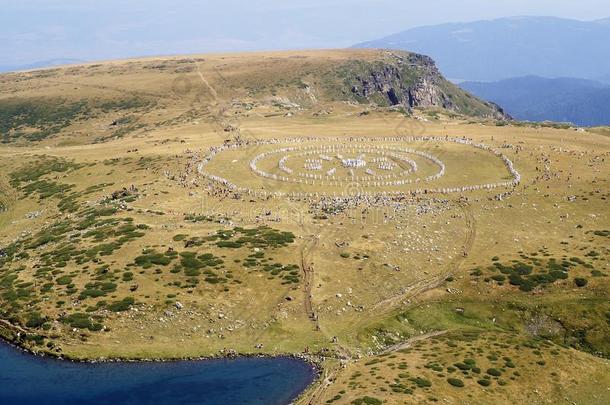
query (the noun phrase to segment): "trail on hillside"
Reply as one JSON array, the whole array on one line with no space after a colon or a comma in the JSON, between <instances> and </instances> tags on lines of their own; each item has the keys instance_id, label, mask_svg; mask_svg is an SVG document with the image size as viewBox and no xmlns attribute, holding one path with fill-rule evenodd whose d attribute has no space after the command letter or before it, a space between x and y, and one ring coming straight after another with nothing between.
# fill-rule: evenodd
<instances>
[{"instance_id":1,"label":"trail on hillside","mask_svg":"<svg viewBox=\"0 0 610 405\"><path fill-rule=\"evenodd\" d=\"M408 288L407 292L391 297L379 302L373 306L373 310L391 307L396 304L397 301L401 301L406 298L411 299L424 292L437 287L444 283L447 278L455 273L471 251L476 235L476 224L473 216L468 206L459 202L458 207L463 211L467 229L463 249L463 254L455 257L447 266L446 271L441 274L414 284Z\"/></svg>"},{"instance_id":2,"label":"trail on hillside","mask_svg":"<svg viewBox=\"0 0 610 405\"><path fill-rule=\"evenodd\" d=\"M448 264L445 272L437 276L421 281L410 286L405 292L381 301L374 305L371 310L367 312L367 319L355 323L349 327L354 330L362 330L371 319L377 320L382 316L395 310L407 300L411 300L423 293L442 285L449 276L456 273L471 251L476 238L476 222L470 207L467 203L460 202L456 204L463 213L467 230L463 248L463 255L459 255ZM327 388L331 385L342 368L345 367L345 363L340 363L326 371L324 378L313 388L311 392L307 393L299 403L311 405L318 404ZM445 334L448 330L441 330L415 336L405 341L386 347L381 353L388 353L409 347L414 343ZM351 361L348 350L341 346L342 351L347 354L346 358L347 362ZM310 272L313 278L313 265ZM311 245L310 250L316 247ZM306 250L304 246L302 253ZM308 287L306 282L306 292Z\"/></svg>"},{"instance_id":3,"label":"trail on hillside","mask_svg":"<svg viewBox=\"0 0 610 405\"><path fill-rule=\"evenodd\" d=\"M414 343L422 341L427 339L445 334L449 331L446 330L437 331L431 332L413 337L407 340L390 346L383 350L380 354L385 354L393 352L411 347Z\"/></svg>"},{"instance_id":4,"label":"trail on hillside","mask_svg":"<svg viewBox=\"0 0 610 405\"><path fill-rule=\"evenodd\" d=\"M339 362L338 364L333 367L326 369L324 377L315 385L311 391L305 393L304 397L296 403L299 403L310 405L315 405L319 404L323 395L328 388L332 385L340 371L346 366L346 363ZM390 346L379 354L385 354L411 347L414 343L426 340L430 338L442 335L449 331L443 330L441 331L436 331L417 336L395 345Z\"/></svg>"},{"instance_id":5,"label":"trail on hillside","mask_svg":"<svg viewBox=\"0 0 610 405\"><path fill-rule=\"evenodd\" d=\"M311 258L312 252L314 252L318 245L319 240L315 235L311 235L310 240L304 243L300 251L301 259L301 265L304 276L304 305L306 313L310 320L315 324L316 330L320 330L318 321L318 317L313 308L313 294L314 272L314 264Z\"/></svg>"},{"instance_id":6,"label":"trail on hillside","mask_svg":"<svg viewBox=\"0 0 610 405\"><path fill-rule=\"evenodd\" d=\"M455 257L447 266L445 271L435 276L425 279L419 281L406 287L403 292L378 302L366 311L366 319L354 321L349 328L353 330L361 330L369 323L374 322L407 302L412 300L423 293L438 287L443 284L448 277L456 273L472 249L476 236L476 223L469 205L465 203L460 202L456 204L463 212L467 229L463 247L463 254Z\"/></svg>"}]
</instances>

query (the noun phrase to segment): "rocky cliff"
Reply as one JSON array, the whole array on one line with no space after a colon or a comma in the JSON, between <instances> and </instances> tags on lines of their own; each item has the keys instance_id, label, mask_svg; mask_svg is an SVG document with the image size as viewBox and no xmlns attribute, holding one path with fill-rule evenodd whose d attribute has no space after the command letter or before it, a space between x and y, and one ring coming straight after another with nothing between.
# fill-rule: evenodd
<instances>
[{"instance_id":1,"label":"rocky cliff","mask_svg":"<svg viewBox=\"0 0 610 405\"><path fill-rule=\"evenodd\" d=\"M369 102L381 106L401 106L408 110L416 107L425 108L442 108L455 113L471 116L475 116L498 119L510 119L501 108L494 104L480 100L459 88L445 79L439 71L432 59L426 56L413 53L384 51L377 60L351 60L339 67L338 72L352 96L357 102Z\"/></svg>"}]
</instances>

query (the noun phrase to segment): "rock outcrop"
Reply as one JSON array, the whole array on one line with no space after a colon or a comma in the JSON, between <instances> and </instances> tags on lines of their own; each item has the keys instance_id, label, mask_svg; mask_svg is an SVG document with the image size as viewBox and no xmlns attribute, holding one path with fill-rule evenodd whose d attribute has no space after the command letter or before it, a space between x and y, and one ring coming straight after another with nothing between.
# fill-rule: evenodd
<instances>
[{"instance_id":1,"label":"rock outcrop","mask_svg":"<svg viewBox=\"0 0 610 405\"><path fill-rule=\"evenodd\" d=\"M341 68L340 72L354 97L361 102L370 102L382 106L401 106L408 110L416 107L425 108L442 108L459 114L498 119L511 119L501 108L494 104L482 101L459 88L444 78L430 57L413 53L395 52L386 51L379 60L367 61L349 61Z\"/></svg>"}]
</instances>

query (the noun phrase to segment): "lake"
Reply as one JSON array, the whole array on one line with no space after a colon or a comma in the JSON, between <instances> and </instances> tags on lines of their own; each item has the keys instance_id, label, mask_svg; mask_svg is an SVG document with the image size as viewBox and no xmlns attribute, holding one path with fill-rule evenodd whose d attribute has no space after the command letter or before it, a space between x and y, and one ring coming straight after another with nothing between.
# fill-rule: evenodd
<instances>
[{"instance_id":1,"label":"lake","mask_svg":"<svg viewBox=\"0 0 610 405\"><path fill-rule=\"evenodd\" d=\"M295 398L314 380L316 373L312 365L300 360L286 357L272 358L247 358L189 361L121 363L76 363L49 358L36 357L0 342L0 404L7 404L207 404L286 404Z\"/></svg>"}]
</instances>

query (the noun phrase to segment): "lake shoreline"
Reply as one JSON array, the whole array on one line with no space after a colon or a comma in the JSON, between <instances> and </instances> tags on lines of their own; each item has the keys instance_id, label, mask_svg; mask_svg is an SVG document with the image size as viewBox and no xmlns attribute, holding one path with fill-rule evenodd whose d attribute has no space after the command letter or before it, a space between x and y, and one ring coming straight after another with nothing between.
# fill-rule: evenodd
<instances>
[{"instance_id":1,"label":"lake shoreline","mask_svg":"<svg viewBox=\"0 0 610 405\"><path fill-rule=\"evenodd\" d=\"M155 400L160 404L183 403L200 403L198 398L203 396L213 403L225 403L230 399L240 403L262 405L267 403L290 404L301 401L320 379L321 375L320 369L304 359L293 356L242 356L212 358L134 361L94 361L62 359L52 356L43 356L0 339L0 360L4 365L0 377L5 384L0 389L0 403L36 403L44 398L50 404L75 404L90 400L92 404L108 404L108 398L135 405ZM57 384L56 378L69 380L73 386ZM36 381L37 391L31 391L28 381Z\"/></svg>"},{"instance_id":2,"label":"lake shoreline","mask_svg":"<svg viewBox=\"0 0 610 405\"><path fill-rule=\"evenodd\" d=\"M2 323L0 326L0 341L22 351L36 356L43 357L54 358L60 360L78 363L125 362L160 362L183 361L192 361L222 359L243 358L253 357L262 358L281 358L279 357L299 359L319 368L323 360L322 356L311 355L300 353L282 353L278 354L258 353L241 353L228 349L223 353L201 356L169 357L164 358L142 357L143 358L135 357L132 358L120 357L79 358L46 350L37 351L20 343L20 329L6 320L0 320ZM9 325L13 329L18 332L12 336L7 336L3 327ZM24 329L23 332L28 332Z\"/></svg>"},{"instance_id":3,"label":"lake shoreline","mask_svg":"<svg viewBox=\"0 0 610 405\"><path fill-rule=\"evenodd\" d=\"M7 320L2 319L0 323L0 345L6 345L22 353L44 359L50 359L55 361L79 364L120 363L130 364L139 363L155 363L192 362L220 360L234 360L251 358L272 359L293 359L301 361L309 365L313 376L312 381L294 398L293 403L299 400L314 386L321 381L324 369L323 364L325 356L299 353L282 353L278 354L260 353L240 353L230 349L223 353L201 356L169 357L162 358L146 357L138 358L112 357L90 358L79 358L46 350L37 351L23 344L23 338L20 333L28 333L27 331L14 325Z\"/></svg>"},{"instance_id":4,"label":"lake shoreline","mask_svg":"<svg viewBox=\"0 0 610 405\"><path fill-rule=\"evenodd\" d=\"M7 339L0 334L0 344L4 344L12 347L20 351L34 356L75 363L87 363L91 364L100 363L143 363L189 361L222 360L226 360L242 358L289 358L301 360L311 365L319 373L323 359L323 356L308 355L300 353L282 353L278 354L258 353L241 353L233 351L229 351L223 354L200 356L170 357L163 358L143 357L142 358L136 357L131 358L123 357L78 358L43 350L38 352L29 347L20 344L16 341Z\"/></svg>"}]
</instances>

